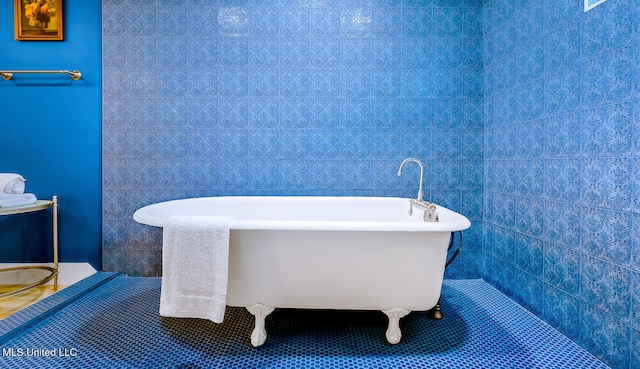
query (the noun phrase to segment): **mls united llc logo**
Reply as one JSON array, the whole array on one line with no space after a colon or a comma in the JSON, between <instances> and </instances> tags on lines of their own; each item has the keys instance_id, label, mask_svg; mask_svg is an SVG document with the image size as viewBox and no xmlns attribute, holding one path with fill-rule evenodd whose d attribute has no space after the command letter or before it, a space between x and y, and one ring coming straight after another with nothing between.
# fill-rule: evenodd
<instances>
[{"instance_id":1,"label":"mls united llc logo","mask_svg":"<svg viewBox=\"0 0 640 369\"><path fill-rule=\"evenodd\" d=\"M55 348L47 349L25 348L2 348L2 356L5 357L73 357L78 356L77 349L73 348Z\"/></svg>"}]
</instances>

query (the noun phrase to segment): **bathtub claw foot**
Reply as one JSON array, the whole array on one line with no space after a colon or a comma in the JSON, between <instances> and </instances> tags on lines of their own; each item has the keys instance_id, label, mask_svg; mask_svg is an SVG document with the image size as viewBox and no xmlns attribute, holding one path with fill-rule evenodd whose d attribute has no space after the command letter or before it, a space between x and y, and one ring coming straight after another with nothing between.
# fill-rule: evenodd
<instances>
[{"instance_id":1,"label":"bathtub claw foot","mask_svg":"<svg viewBox=\"0 0 640 369\"><path fill-rule=\"evenodd\" d=\"M389 325L386 334L387 341L391 344L396 344L400 342L402 335L399 326L399 319L409 314L410 311L400 308L395 308L388 310L382 310L382 312L388 316L389 320Z\"/></svg>"},{"instance_id":2,"label":"bathtub claw foot","mask_svg":"<svg viewBox=\"0 0 640 369\"><path fill-rule=\"evenodd\" d=\"M262 345L266 340L267 336L265 326L265 319L270 313L274 311L274 308L261 304L256 304L245 308L255 317L255 326L252 332L251 337L251 344L255 347Z\"/></svg>"},{"instance_id":3,"label":"bathtub claw foot","mask_svg":"<svg viewBox=\"0 0 640 369\"><path fill-rule=\"evenodd\" d=\"M443 318L443 315L440 304L440 302L439 300L435 307L427 312L429 318L435 320L439 320Z\"/></svg>"}]
</instances>

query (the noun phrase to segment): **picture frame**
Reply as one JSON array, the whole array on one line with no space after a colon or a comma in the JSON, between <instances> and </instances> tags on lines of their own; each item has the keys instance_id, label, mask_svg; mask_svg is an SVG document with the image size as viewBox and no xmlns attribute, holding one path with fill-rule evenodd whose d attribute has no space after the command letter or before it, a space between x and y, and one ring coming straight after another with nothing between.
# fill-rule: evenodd
<instances>
[{"instance_id":1,"label":"picture frame","mask_svg":"<svg viewBox=\"0 0 640 369\"><path fill-rule=\"evenodd\" d=\"M15 39L19 41L26 41L35 40L39 41L46 40L63 40L63 8L62 0L15 0L14 10L15 22L14 20L15 34Z\"/></svg>"},{"instance_id":2,"label":"picture frame","mask_svg":"<svg viewBox=\"0 0 640 369\"><path fill-rule=\"evenodd\" d=\"M598 5L599 5L607 0L584 0L584 12L586 12L592 9Z\"/></svg>"}]
</instances>

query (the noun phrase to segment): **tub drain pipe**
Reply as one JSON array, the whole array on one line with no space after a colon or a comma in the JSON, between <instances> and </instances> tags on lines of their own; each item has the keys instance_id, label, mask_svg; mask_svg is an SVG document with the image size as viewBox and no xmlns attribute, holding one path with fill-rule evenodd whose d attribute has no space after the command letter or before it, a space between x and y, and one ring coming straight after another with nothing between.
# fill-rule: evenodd
<instances>
[{"instance_id":1,"label":"tub drain pipe","mask_svg":"<svg viewBox=\"0 0 640 369\"><path fill-rule=\"evenodd\" d=\"M428 311L427 315L430 319L439 320L443 318L443 314L441 309L440 298L435 307ZM459 234L459 238L457 247L454 253L445 264L446 269L455 259L459 253L463 240L462 235L462 231L457 231ZM455 238L455 232L451 232L451 236L448 251L452 249Z\"/></svg>"},{"instance_id":2,"label":"tub drain pipe","mask_svg":"<svg viewBox=\"0 0 640 369\"><path fill-rule=\"evenodd\" d=\"M462 231L457 231L459 234L459 239L457 247L454 253L453 254L445 264L445 268L449 266L455 259L459 253L463 240L463 235ZM449 251L452 249L455 237L455 232L451 232L451 236L449 245L448 250Z\"/></svg>"}]
</instances>

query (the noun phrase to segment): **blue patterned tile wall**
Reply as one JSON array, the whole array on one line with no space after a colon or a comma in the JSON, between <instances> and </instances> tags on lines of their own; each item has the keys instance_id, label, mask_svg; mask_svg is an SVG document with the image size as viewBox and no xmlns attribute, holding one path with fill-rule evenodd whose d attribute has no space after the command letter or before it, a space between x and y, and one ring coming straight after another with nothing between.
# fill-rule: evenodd
<instances>
[{"instance_id":1,"label":"blue patterned tile wall","mask_svg":"<svg viewBox=\"0 0 640 369\"><path fill-rule=\"evenodd\" d=\"M466 214L475 224L466 234L465 248L447 273L449 277L479 278L482 272L483 124L483 17L481 0L377 0L351 1L323 0L174 0L103 0L103 269L133 275L153 276L161 274L161 236L159 230L136 224L131 217L136 208L155 202L186 197L221 195L346 195L414 197L417 191L417 169L410 166L401 178L396 175L400 162L412 155L423 160L427 168L426 198Z\"/></svg>"},{"instance_id":2,"label":"blue patterned tile wall","mask_svg":"<svg viewBox=\"0 0 640 369\"><path fill-rule=\"evenodd\" d=\"M610 0L584 14L581 1L521 1L489 0L484 2L485 153L484 160L484 278L511 297L615 368L640 368L639 330L640 290L640 181L638 176L640 146L640 3L634 0Z\"/></svg>"}]
</instances>

